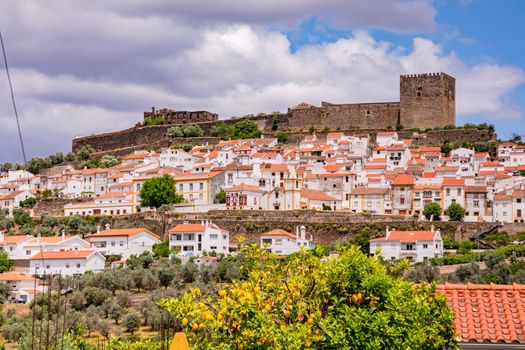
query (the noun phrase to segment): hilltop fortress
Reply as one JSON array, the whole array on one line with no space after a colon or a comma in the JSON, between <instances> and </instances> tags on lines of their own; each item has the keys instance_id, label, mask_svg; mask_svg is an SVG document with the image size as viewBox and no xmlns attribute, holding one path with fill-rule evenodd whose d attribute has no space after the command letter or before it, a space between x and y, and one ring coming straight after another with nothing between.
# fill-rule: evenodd
<instances>
[{"instance_id":1,"label":"hilltop fortress","mask_svg":"<svg viewBox=\"0 0 525 350\"><path fill-rule=\"evenodd\" d=\"M406 129L417 128L421 129L434 128L441 128L448 125L455 125L456 113L455 78L442 72L421 74L401 75L399 84L400 98L399 102L338 104L323 102L318 106L302 103L288 109L286 113L276 113L219 120L219 115L206 111L178 111L165 108L144 112L144 121L162 119L164 125L150 126L139 124L132 128L117 132L82 137L73 139L73 151L85 145L91 145L98 152L110 153L115 150L131 150L141 145L153 147L160 145L160 141L166 138L166 129L174 125L198 124L209 138L213 126L220 122L233 123L246 118L254 121L266 133L271 133L272 127L277 124L279 131L292 132L306 131L310 128L337 130L347 130L372 133L401 125Z\"/></svg>"}]
</instances>

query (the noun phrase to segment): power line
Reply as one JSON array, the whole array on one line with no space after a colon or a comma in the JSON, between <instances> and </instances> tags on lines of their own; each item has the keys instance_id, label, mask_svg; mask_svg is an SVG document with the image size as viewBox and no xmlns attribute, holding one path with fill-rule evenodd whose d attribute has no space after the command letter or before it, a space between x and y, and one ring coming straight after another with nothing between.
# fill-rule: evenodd
<instances>
[{"instance_id":1,"label":"power line","mask_svg":"<svg viewBox=\"0 0 525 350\"><path fill-rule=\"evenodd\" d=\"M6 71L9 85L10 88L11 98L16 119L19 137L23 156L24 161L24 165L27 162L25 150L21 131L19 119L16 105L14 95L14 93L10 76L9 70L6 53L4 45L4 43L1 31L0 32L0 41L2 49L5 66Z\"/></svg>"}]
</instances>

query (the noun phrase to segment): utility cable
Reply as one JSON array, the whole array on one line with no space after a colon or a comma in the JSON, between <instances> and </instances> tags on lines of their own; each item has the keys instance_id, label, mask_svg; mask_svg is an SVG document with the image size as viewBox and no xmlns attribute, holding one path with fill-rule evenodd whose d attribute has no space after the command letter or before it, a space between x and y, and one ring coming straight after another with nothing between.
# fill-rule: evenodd
<instances>
[{"instance_id":1,"label":"utility cable","mask_svg":"<svg viewBox=\"0 0 525 350\"><path fill-rule=\"evenodd\" d=\"M8 81L10 89L12 103L16 119L19 137L23 156L24 162L24 166L27 162L26 155L20 126L19 118L15 101L13 88L10 76L8 63L2 35L1 30L0 32L0 42L1 44L4 61Z\"/></svg>"}]
</instances>

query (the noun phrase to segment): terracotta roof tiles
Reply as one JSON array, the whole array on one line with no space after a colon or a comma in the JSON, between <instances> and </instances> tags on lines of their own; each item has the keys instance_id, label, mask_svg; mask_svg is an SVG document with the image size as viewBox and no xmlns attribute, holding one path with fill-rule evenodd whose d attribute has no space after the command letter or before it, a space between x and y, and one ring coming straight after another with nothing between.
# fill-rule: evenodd
<instances>
[{"instance_id":1,"label":"terracotta roof tiles","mask_svg":"<svg viewBox=\"0 0 525 350\"><path fill-rule=\"evenodd\" d=\"M446 284L437 286L438 292L447 296L449 305L456 313L455 324L457 333L461 338L461 342L490 343L512 343L525 344L525 285L514 284L510 285L482 284Z\"/></svg>"}]
</instances>

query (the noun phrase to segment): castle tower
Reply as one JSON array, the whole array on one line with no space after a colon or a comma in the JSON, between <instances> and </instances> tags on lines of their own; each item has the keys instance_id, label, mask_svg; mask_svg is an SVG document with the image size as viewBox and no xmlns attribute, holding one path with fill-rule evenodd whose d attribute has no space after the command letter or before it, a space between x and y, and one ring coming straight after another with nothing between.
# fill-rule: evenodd
<instances>
[{"instance_id":1,"label":"castle tower","mask_svg":"<svg viewBox=\"0 0 525 350\"><path fill-rule=\"evenodd\" d=\"M440 127L451 124L455 125L456 120L455 103L455 78L444 73L431 73L427 74L413 74L400 76L400 123L406 128L418 128L422 129Z\"/></svg>"}]
</instances>

